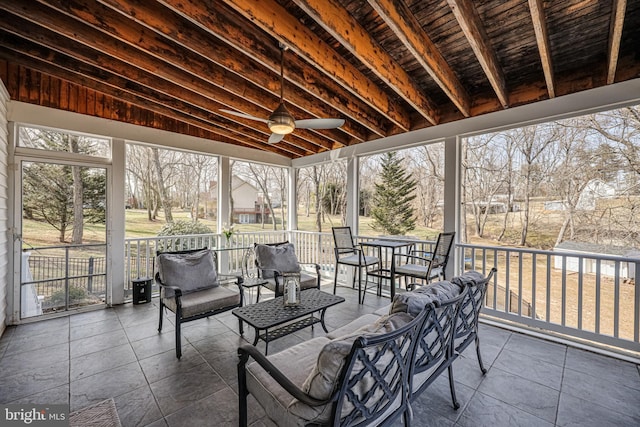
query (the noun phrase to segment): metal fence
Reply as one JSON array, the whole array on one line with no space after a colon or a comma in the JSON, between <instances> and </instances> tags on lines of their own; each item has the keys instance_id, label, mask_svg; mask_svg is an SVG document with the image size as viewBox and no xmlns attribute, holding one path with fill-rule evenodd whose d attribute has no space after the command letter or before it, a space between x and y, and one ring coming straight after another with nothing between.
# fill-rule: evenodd
<instances>
[{"instance_id":1,"label":"metal fence","mask_svg":"<svg viewBox=\"0 0 640 427\"><path fill-rule=\"evenodd\" d=\"M65 309L76 306L103 303L105 298L106 288L106 244L91 244L89 245L72 245L41 247L36 247L23 251L23 259L21 277L21 295L22 317L28 317L52 310Z\"/></svg>"}]
</instances>

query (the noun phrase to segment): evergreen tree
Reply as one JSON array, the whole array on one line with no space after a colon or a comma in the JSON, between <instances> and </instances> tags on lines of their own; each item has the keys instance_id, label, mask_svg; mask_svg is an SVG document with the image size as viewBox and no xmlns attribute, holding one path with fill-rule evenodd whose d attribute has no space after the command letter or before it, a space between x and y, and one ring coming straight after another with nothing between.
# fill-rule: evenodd
<instances>
[{"instance_id":1,"label":"evergreen tree","mask_svg":"<svg viewBox=\"0 0 640 427\"><path fill-rule=\"evenodd\" d=\"M374 219L374 228L390 235L403 235L415 228L415 219L412 201L416 198L415 191L417 183L402 165L402 159L397 157L397 152L384 153L382 161L381 182L375 184L375 192L373 196L373 205L371 209L371 214Z\"/></svg>"}]
</instances>

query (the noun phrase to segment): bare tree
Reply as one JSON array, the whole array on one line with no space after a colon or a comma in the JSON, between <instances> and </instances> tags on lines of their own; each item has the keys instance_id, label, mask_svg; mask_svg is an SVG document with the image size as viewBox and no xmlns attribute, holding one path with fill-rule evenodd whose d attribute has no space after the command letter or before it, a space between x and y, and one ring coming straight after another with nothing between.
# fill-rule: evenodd
<instances>
[{"instance_id":1,"label":"bare tree","mask_svg":"<svg viewBox=\"0 0 640 427\"><path fill-rule=\"evenodd\" d=\"M528 233L531 222L531 200L535 188L542 182L546 175L546 171L550 168L550 163L553 156L547 150L554 140L555 135L551 126L538 125L515 129L509 132L509 136L513 138L521 155L521 175L523 182L522 194L524 199L524 206L522 211L523 217L520 241L518 245L525 246Z\"/></svg>"},{"instance_id":2,"label":"bare tree","mask_svg":"<svg viewBox=\"0 0 640 427\"><path fill-rule=\"evenodd\" d=\"M271 214L272 229L277 230L277 223L269 190L269 184L272 167L253 163L247 163L249 169L252 175L253 180L258 186L263 195L264 199ZM264 213L262 216L262 224L264 228ZM260 202L263 207L264 202ZM261 206L261 212L263 209Z\"/></svg>"},{"instance_id":3,"label":"bare tree","mask_svg":"<svg viewBox=\"0 0 640 427\"><path fill-rule=\"evenodd\" d=\"M408 159L414 159L410 163L413 175L417 180L417 196L415 209L417 213L418 218L425 227L432 228L438 212L438 203L443 200L444 192L444 169L443 144L432 144L421 147L412 150L412 156L407 156Z\"/></svg>"},{"instance_id":4,"label":"bare tree","mask_svg":"<svg viewBox=\"0 0 640 427\"><path fill-rule=\"evenodd\" d=\"M158 185L158 192L165 216L165 221L169 223L173 222L171 199L168 189L166 185L163 173L164 169L163 165L160 159L159 149L154 147L155 148L151 148L153 163L155 168L157 187Z\"/></svg>"},{"instance_id":5,"label":"bare tree","mask_svg":"<svg viewBox=\"0 0 640 427\"><path fill-rule=\"evenodd\" d=\"M77 166L72 166L73 196L73 219L72 244L82 244L84 228L84 207L83 198L84 188L82 176L81 167ZM79 153L79 138L75 135L69 135L68 138L70 152L75 153Z\"/></svg>"},{"instance_id":6,"label":"bare tree","mask_svg":"<svg viewBox=\"0 0 640 427\"><path fill-rule=\"evenodd\" d=\"M467 139L467 144L465 164L465 206L471 209L474 221L474 234L478 237L484 237L485 227L490 214L495 212L495 197L503 187L503 180L501 176L503 169L503 161L500 150L495 149L498 141L503 137L499 134L489 134Z\"/></svg>"}]
</instances>

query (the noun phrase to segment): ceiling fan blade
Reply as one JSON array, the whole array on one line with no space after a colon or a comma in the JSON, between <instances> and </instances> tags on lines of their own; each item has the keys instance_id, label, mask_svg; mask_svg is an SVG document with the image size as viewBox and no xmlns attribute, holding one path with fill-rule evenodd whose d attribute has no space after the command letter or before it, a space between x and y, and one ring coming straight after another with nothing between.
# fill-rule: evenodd
<instances>
[{"instance_id":1,"label":"ceiling fan blade","mask_svg":"<svg viewBox=\"0 0 640 427\"><path fill-rule=\"evenodd\" d=\"M283 139L285 135L284 134L280 134L272 133L268 140L269 145L270 144L274 144L279 142Z\"/></svg>"},{"instance_id":2,"label":"ceiling fan blade","mask_svg":"<svg viewBox=\"0 0 640 427\"><path fill-rule=\"evenodd\" d=\"M252 120L260 121L261 122L266 123L269 121L266 119L260 118L246 114L239 112L231 110L224 109L220 109L220 111L240 117Z\"/></svg>"},{"instance_id":3,"label":"ceiling fan blade","mask_svg":"<svg viewBox=\"0 0 640 427\"><path fill-rule=\"evenodd\" d=\"M311 129L330 129L337 128L343 125L345 121L344 119L328 118L321 118L317 119L310 119L296 120L295 122L296 128Z\"/></svg>"}]
</instances>

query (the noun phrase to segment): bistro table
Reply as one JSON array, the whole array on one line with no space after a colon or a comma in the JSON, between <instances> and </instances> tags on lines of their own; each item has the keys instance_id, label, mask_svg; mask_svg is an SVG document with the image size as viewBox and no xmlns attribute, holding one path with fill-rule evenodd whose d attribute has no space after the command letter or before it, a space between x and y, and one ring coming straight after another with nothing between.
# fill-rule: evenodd
<instances>
[{"instance_id":1,"label":"bistro table","mask_svg":"<svg viewBox=\"0 0 640 427\"><path fill-rule=\"evenodd\" d=\"M364 241L360 243L363 246L367 246L377 249L378 253L378 257L381 261L379 269L372 270L367 272L368 275L382 279L388 279L390 282L390 297L393 301L395 294L395 259L396 251L405 248L412 248L415 243L408 241L402 241L378 239L376 240ZM383 248L391 251L391 260L383 264L382 250ZM378 296L382 295L379 287L378 292Z\"/></svg>"}]
</instances>

